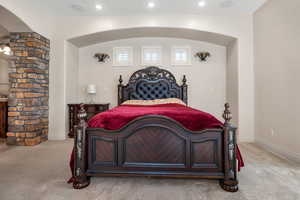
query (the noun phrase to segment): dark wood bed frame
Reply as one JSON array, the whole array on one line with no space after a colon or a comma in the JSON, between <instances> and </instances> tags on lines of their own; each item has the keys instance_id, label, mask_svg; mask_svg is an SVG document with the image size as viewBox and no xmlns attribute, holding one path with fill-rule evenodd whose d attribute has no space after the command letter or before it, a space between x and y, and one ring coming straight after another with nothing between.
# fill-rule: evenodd
<instances>
[{"instance_id":1,"label":"dark wood bed frame","mask_svg":"<svg viewBox=\"0 0 300 200\"><path fill-rule=\"evenodd\" d=\"M75 179L73 186L76 190L89 186L91 176L149 176L170 177L195 178L218 179L222 188L227 191L234 192L238 190L236 159L236 128L230 124L231 116L229 109L229 104L225 104L225 110L223 116L225 120L223 129L208 129L200 131L190 131L174 120L164 116L154 115L148 115L135 119L122 128L118 130L111 131L100 128L87 128L86 115L83 104L78 116L80 121L76 128L75 141L75 163L74 167ZM184 76L182 86L178 85L174 76L169 71L155 67L148 67L134 73L131 77L127 86L122 84L123 81L121 75L118 87L118 104L130 99L153 99L175 97L181 99L187 103L187 90L186 77Z\"/></svg>"}]
</instances>

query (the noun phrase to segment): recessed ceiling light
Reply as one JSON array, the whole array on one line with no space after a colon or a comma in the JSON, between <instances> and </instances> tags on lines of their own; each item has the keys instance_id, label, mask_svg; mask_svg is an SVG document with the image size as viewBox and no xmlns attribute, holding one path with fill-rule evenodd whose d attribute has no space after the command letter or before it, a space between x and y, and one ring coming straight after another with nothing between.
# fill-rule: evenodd
<instances>
[{"instance_id":1,"label":"recessed ceiling light","mask_svg":"<svg viewBox=\"0 0 300 200\"><path fill-rule=\"evenodd\" d=\"M147 8L154 8L155 7L155 3L153 2L148 2L147 6L149 7Z\"/></svg>"},{"instance_id":2,"label":"recessed ceiling light","mask_svg":"<svg viewBox=\"0 0 300 200\"><path fill-rule=\"evenodd\" d=\"M228 8L233 6L234 4L235 3L231 0L225 0L221 2L220 5L222 8Z\"/></svg>"},{"instance_id":3,"label":"recessed ceiling light","mask_svg":"<svg viewBox=\"0 0 300 200\"><path fill-rule=\"evenodd\" d=\"M82 12L83 11L85 10L83 6L78 4L72 4L71 7L73 10Z\"/></svg>"},{"instance_id":4,"label":"recessed ceiling light","mask_svg":"<svg viewBox=\"0 0 300 200\"><path fill-rule=\"evenodd\" d=\"M201 7L205 7L206 6L206 2L203 0L202 0L198 2L198 6Z\"/></svg>"},{"instance_id":5,"label":"recessed ceiling light","mask_svg":"<svg viewBox=\"0 0 300 200\"><path fill-rule=\"evenodd\" d=\"M95 6L97 10L102 10L103 8L104 7L100 4L98 4Z\"/></svg>"}]
</instances>

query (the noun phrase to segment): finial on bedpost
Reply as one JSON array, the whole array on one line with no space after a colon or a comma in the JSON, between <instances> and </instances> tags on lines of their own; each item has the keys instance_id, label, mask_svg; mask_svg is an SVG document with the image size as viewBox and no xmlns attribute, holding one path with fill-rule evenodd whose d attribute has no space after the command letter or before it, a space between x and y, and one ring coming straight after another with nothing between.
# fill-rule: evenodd
<instances>
[{"instance_id":1,"label":"finial on bedpost","mask_svg":"<svg viewBox=\"0 0 300 200\"><path fill-rule=\"evenodd\" d=\"M73 168L74 175L73 188L77 189L81 189L88 186L90 182L89 178L86 174L86 165L87 161L86 154L86 134L87 122L86 124L87 113L85 109L85 105L81 102L79 112L77 116L79 120L79 122L75 129L76 129L74 143L74 170Z\"/></svg>"},{"instance_id":2,"label":"finial on bedpost","mask_svg":"<svg viewBox=\"0 0 300 200\"><path fill-rule=\"evenodd\" d=\"M119 79L119 83L121 86L123 82L122 75L120 75Z\"/></svg>"},{"instance_id":3,"label":"finial on bedpost","mask_svg":"<svg viewBox=\"0 0 300 200\"><path fill-rule=\"evenodd\" d=\"M118 92L118 105L122 105L120 104L123 103L123 87L124 87L122 83L123 83L122 75L119 76Z\"/></svg>"},{"instance_id":4,"label":"finial on bedpost","mask_svg":"<svg viewBox=\"0 0 300 200\"><path fill-rule=\"evenodd\" d=\"M85 106L82 102L80 105L80 109L78 114L78 118L80 121L81 123L82 119L84 122L87 116L87 113L84 107Z\"/></svg>"},{"instance_id":5,"label":"finial on bedpost","mask_svg":"<svg viewBox=\"0 0 300 200\"><path fill-rule=\"evenodd\" d=\"M182 94L181 99L187 104L188 104L188 100L187 95L188 85L186 84L187 82L186 75L184 75L182 81L182 87L181 85Z\"/></svg>"},{"instance_id":6,"label":"finial on bedpost","mask_svg":"<svg viewBox=\"0 0 300 200\"><path fill-rule=\"evenodd\" d=\"M186 85L187 79L186 80L186 75L184 75L183 78L182 83L183 81L183 85Z\"/></svg>"},{"instance_id":7,"label":"finial on bedpost","mask_svg":"<svg viewBox=\"0 0 300 200\"><path fill-rule=\"evenodd\" d=\"M230 192L234 192L238 191L237 167L236 162L237 157L236 156L236 128L234 127L230 124L230 119L231 121L232 117L230 110L230 106L228 102L225 105L225 110L223 114L223 117L225 120L223 131L224 153L224 178L220 180L220 184L223 189Z\"/></svg>"},{"instance_id":8,"label":"finial on bedpost","mask_svg":"<svg viewBox=\"0 0 300 200\"><path fill-rule=\"evenodd\" d=\"M232 118L232 115L230 111L230 107L229 103L226 103L225 105L225 109L223 115L224 120L225 118L225 124L228 124Z\"/></svg>"}]
</instances>

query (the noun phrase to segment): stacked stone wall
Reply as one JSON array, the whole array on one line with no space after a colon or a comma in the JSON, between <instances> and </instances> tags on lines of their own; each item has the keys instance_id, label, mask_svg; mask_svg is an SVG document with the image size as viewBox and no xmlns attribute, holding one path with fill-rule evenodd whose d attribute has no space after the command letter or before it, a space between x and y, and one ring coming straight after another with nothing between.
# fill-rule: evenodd
<instances>
[{"instance_id":1,"label":"stacked stone wall","mask_svg":"<svg viewBox=\"0 0 300 200\"><path fill-rule=\"evenodd\" d=\"M7 143L13 145L19 145L32 146L40 143L48 139L48 112L49 108L48 104L49 98L49 61L50 41L37 33L11 33L10 38L10 46L13 52L12 65L9 73L10 93L8 103L8 124Z\"/></svg>"}]
</instances>

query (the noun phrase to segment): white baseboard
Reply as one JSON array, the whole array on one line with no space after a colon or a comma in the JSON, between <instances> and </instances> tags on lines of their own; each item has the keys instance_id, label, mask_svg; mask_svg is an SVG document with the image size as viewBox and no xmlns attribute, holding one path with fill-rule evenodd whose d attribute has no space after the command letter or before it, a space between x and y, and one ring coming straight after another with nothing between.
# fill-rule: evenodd
<instances>
[{"instance_id":1,"label":"white baseboard","mask_svg":"<svg viewBox=\"0 0 300 200\"><path fill-rule=\"evenodd\" d=\"M287 151L281 147L277 146L279 145L270 144L270 142L266 142L266 141L259 139L258 141L256 138L255 143L258 145L262 148L284 159L292 161L299 163L300 163L300 154L298 153Z\"/></svg>"}]
</instances>

